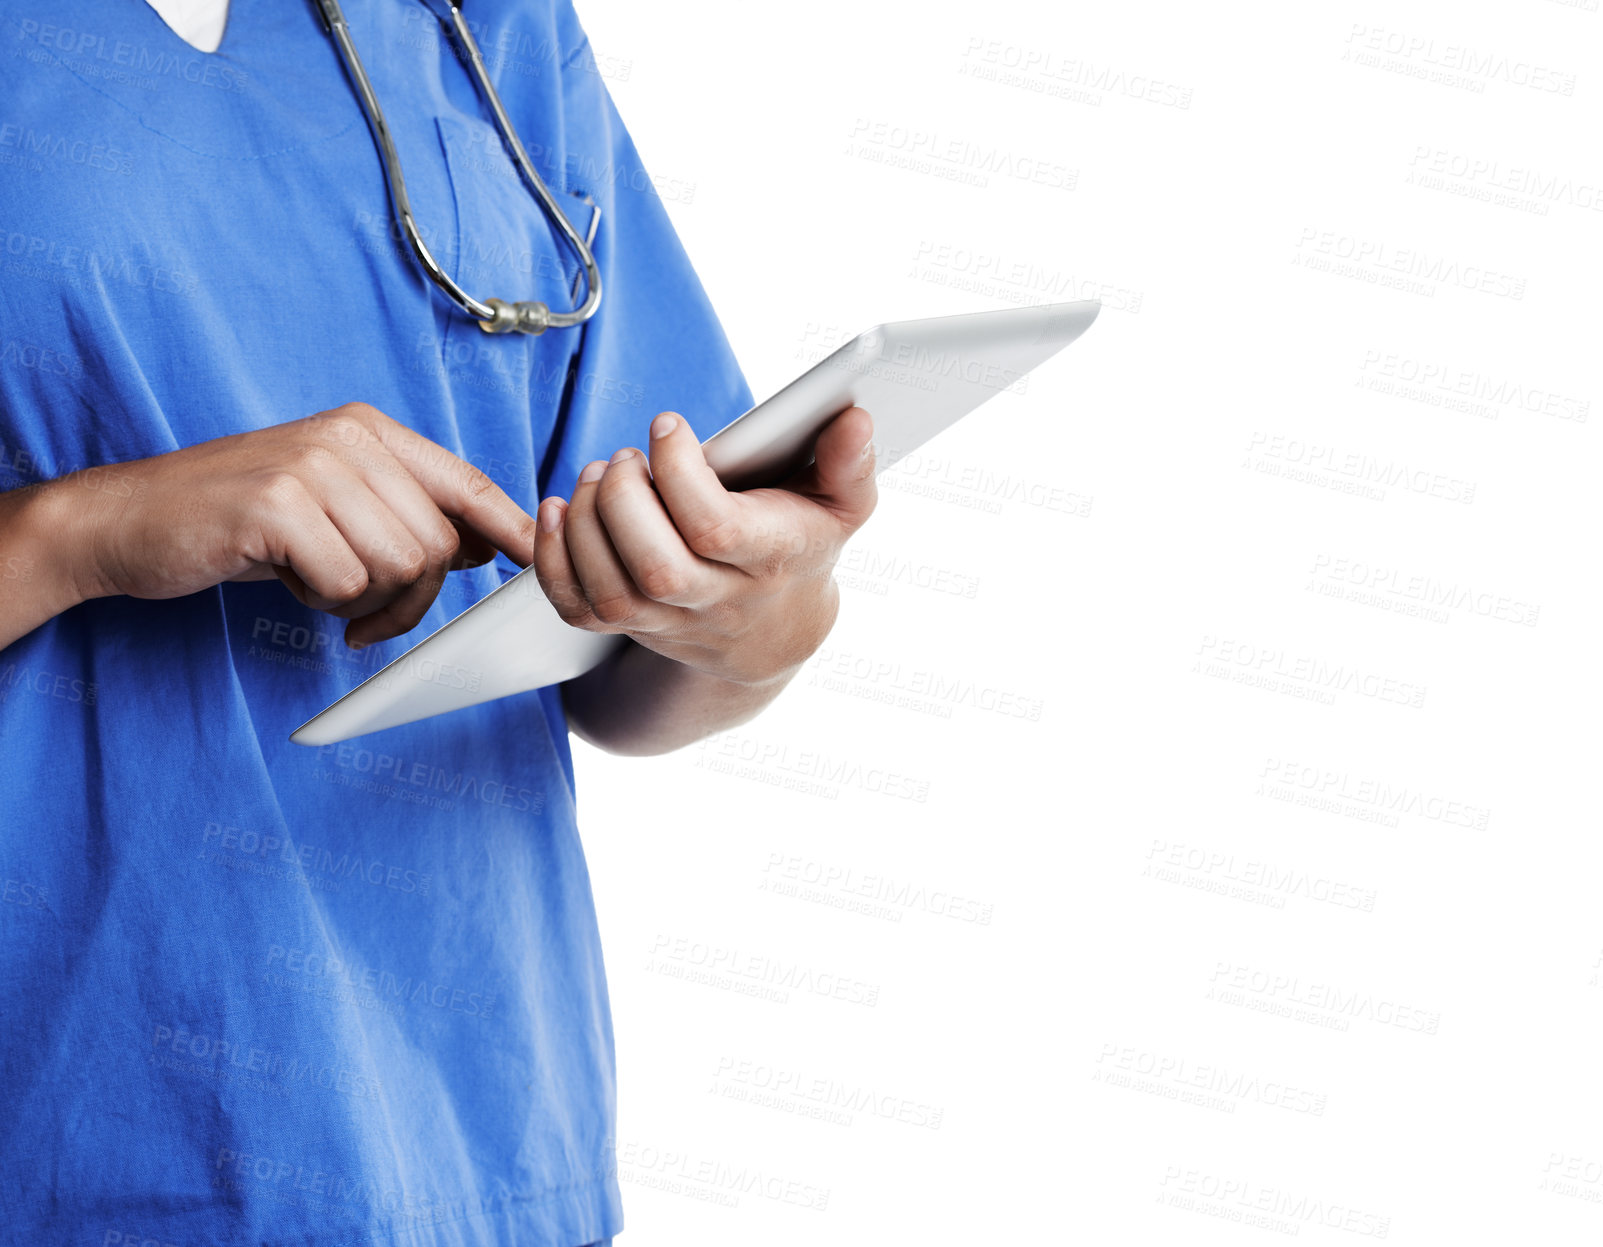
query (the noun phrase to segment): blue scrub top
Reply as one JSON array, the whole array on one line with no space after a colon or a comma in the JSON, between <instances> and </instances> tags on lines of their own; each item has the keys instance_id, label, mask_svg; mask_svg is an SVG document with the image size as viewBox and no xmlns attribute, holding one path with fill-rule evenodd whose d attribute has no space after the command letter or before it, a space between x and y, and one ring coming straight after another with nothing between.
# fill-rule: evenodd
<instances>
[{"instance_id":1,"label":"blue scrub top","mask_svg":"<svg viewBox=\"0 0 1603 1247\"><path fill-rule=\"evenodd\" d=\"M614 1162L614 1046L594 908L577 826L573 769L558 689L546 689L319 750L289 745L290 730L513 573L504 559L451 580L416 632L356 654L343 648L343 621L301 607L278 582L226 585L174 601L102 599L76 607L0 652L0 1217L8 1240L38 1244L571 1245L607 1238L622 1226ZM372 404L485 470L527 510L548 492L567 496L585 462L646 440L650 417L673 408L706 437L751 404L745 380L609 95L568 0L483 0L468 7L507 107L548 182L599 202L604 305L586 329L492 338L439 297L394 239L379 157L339 60L307 0L234 0L219 51L194 51L141 2L0 0L0 489L300 418L356 399ZM415 209L434 251L474 294L564 304L576 266L518 180L465 67L419 0L345 0L352 29L401 150ZM83 486L127 497L129 480L108 469Z\"/></svg>"}]
</instances>

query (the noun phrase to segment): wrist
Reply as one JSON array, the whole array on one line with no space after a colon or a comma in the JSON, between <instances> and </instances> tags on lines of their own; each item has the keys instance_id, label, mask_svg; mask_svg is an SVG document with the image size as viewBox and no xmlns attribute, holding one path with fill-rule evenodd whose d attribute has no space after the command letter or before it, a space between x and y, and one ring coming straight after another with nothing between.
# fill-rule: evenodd
<instances>
[{"instance_id":1,"label":"wrist","mask_svg":"<svg viewBox=\"0 0 1603 1247\"><path fill-rule=\"evenodd\" d=\"M775 695L787 685L801 669L806 660L778 660L766 647L749 661L734 660L728 655L720 655L705 668L689 661L685 664L707 679L716 680L737 688L749 690L754 694L766 692Z\"/></svg>"},{"instance_id":2,"label":"wrist","mask_svg":"<svg viewBox=\"0 0 1603 1247\"><path fill-rule=\"evenodd\" d=\"M101 501L94 491L85 489L78 473L22 490L15 521L23 557L30 560L44 604L57 614L90 599L113 593L99 574L94 541Z\"/></svg>"},{"instance_id":3,"label":"wrist","mask_svg":"<svg viewBox=\"0 0 1603 1247\"><path fill-rule=\"evenodd\" d=\"M777 693L793 679L821 647L836 623L840 608L839 587L827 568L800 600L794 594L778 604L765 624L751 630L748 638L753 644L745 662L738 664L739 676L725 676L736 683Z\"/></svg>"}]
</instances>

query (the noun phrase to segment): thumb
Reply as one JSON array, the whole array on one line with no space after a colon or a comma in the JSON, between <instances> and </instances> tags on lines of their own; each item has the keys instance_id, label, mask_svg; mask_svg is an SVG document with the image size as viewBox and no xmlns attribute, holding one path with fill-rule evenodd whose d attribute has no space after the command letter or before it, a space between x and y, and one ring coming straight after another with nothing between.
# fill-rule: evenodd
<instances>
[{"instance_id":1,"label":"thumb","mask_svg":"<svg viewBox=\"0 0 1603 1247\"><path fill-rule=\"evenodd\" d=\"M803 474L800 491L832 512L843 522L854 528L862 524L872 512L877 502L872 418L866 410L854 406L834 418L817 437L814 451L815 461Z\"/></svg>"}]
</instances>

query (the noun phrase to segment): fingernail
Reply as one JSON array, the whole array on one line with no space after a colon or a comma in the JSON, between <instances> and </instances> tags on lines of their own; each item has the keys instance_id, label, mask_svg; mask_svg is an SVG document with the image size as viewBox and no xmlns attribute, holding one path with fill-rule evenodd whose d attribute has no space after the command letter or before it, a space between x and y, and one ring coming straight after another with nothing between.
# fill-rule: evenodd
<instances>
[{"instance_id":1,"label":"fingernail","mask_svg":"<svg viewBox=\"0 0 1603 1247\"><path fill-rule=\"evenodd\" d=\"M578 478L578 483L591 483L599 479L603 474L607 465L605 461L597 460L590 463L583 469Z\"/></svg>"},{"instance_id":2,"label":"fingernail","mask_svg":"<svg viewBox=\"0 0 1603 1247\"><path fill-rule=\"evenodd\" d=\"M625 447L617 450L608 462L614 464L618 463L633 456L635 452L633 448Z\"/></svg>"},{"instance_id":3,"label":"fingernail","mask_svg":"<svg viewBox=\"0 0 1603 1247\"><path fill-rule=\"evenodd\" d=\"M668 435L677 427L678 417L672 413L661 413L652 423L650 430L652 439L659 439Z\"/></svg>"},{"instance_id":4,"label":"fingernail","mask_svg":"<svg viewBox=\"0 0 1603 1247\"><path fill-rule=\"evenodd\" d=\"M547 533L552 533L560 526L562 515L562 507L560 503L554 500L547 500L539 509L538 519L541 530Z\"/></svg>"},{"instance_id":5,"label":"fingernail","mask_svg":"<svg viewBox=\"0 0 1603 1247\"><path fill-rule=\"evenodd\" d=\"M356 641L351 641L347 641L348 648L354 651L359 651L366 648L367 643Z\"/></svg>"}]
</instances>

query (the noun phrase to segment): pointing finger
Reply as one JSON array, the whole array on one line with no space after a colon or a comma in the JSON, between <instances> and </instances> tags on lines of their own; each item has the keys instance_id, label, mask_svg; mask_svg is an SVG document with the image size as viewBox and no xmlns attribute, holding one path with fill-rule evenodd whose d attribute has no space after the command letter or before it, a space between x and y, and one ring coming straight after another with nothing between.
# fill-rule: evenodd
<instances>
[{"instance_id":1,"label":"pointing finger","mask_svg":"<svg viewBox=\"0 0 1603 1247\"><path fill-rule=\"evenodd\" d=\"M422 486L445 516L457 519L493 543L521 568L532 562L537 528L534 518L527 514L484 472L379 411L354 403L341 411L367 428Z\"/></svg>"}]
</instances>

